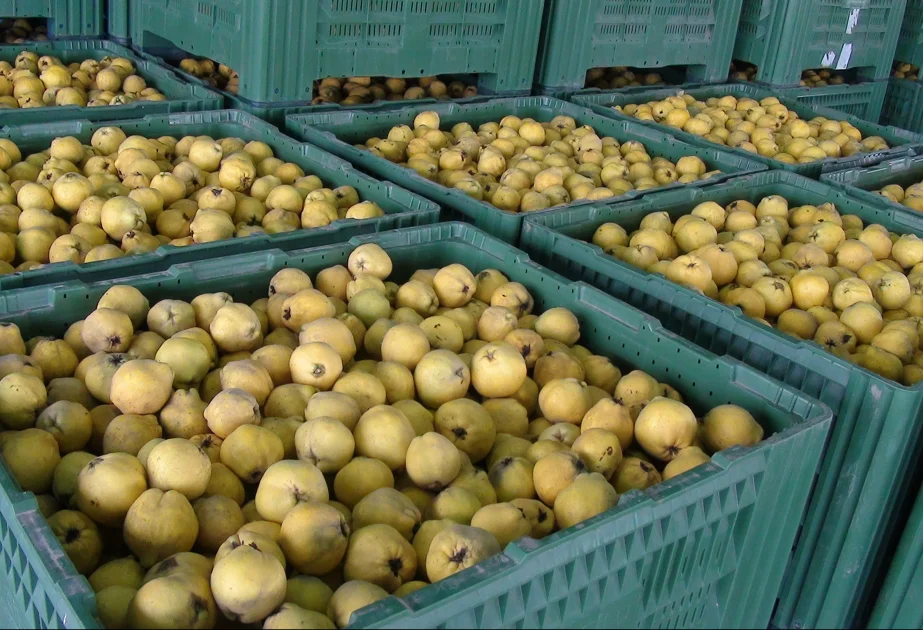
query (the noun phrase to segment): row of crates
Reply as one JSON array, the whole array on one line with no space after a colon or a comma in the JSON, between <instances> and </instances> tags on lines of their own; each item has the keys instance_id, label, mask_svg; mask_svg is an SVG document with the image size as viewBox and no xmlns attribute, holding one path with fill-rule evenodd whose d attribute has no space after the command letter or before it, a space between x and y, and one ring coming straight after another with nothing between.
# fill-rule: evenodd
<instances>
[{"instance_id":1,"label":"row of crates","mask_svg":"<svg viewBox=\"0 0 923 630\"><path fill-rule=\"evenodd\" d=\"M798 86L803 70L824 68L848 74L852 82L887 80L900 34L899 59L916 60L909 40L921 38L922 0L698 0L687 2L664 0L324 0L309 3L296 0L133 0L0 0L0 16L46 17L51 37L108 37L172 61L187 55L206 57L229 66L240 74L239 97L254 107L309 101L315 81L330 76L387 76L407 78L434 75L475 76L481 93L513 95L532 92L559 95L586 88L589 69L620 66L656 71L672 83L725 81L731 61L754 67L749 79L778 87Z\"/></svg>"}]
</instances>

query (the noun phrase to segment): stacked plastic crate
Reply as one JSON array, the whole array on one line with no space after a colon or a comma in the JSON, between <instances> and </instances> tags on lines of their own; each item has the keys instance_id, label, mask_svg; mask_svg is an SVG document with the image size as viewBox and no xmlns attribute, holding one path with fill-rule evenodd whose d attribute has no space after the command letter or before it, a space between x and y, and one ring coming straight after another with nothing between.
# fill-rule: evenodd
<instances>
[{"instance_id":1,"label":"stacked plastic crate","mask_svg":"<svg viewBox=\"0 0 923 630\"><path fill-rule=\"evenodd\" d=\"M806 103L833 108L872 122L878 123L904 12L905 0L870 0L866 2L854 2L850 0L743 0L739 30L734 49L731 78L760 82L779 90L795 88L782 93Z\"/></svg>"},{"instance_id":2,"label":"stacked plastic crate","mask_svg":"<svg viewBox=\"0 0 923 630\"><path fill-rule=\"evenodd\" d=\"M57 39L68 38L98 38L106 35L104 16L100 0L0 0L0 18L9 19L27 19L39 26L43 26L49 38Z\"/></svg>"},{"instance_id":3,"label":"stacked plastic crate","mask_svg":"<svg viewBox=\"0 0 923 630\"><path fill-rule=\"evenodd\" d=\"M920 81L920 68L923 63L923 2L919 0L907 0L904 20L901 25L900 35L894 58L892 77L889 82L881 119L881 123L916 131L923 131L923 85Z\"/></svg>"},{"instance_id":4,"label":"stacked plastic crate","mask_svg":"<svg viewBox=\"0 0 923 630\"><path fill-rule=\"evenodd\" d=\"M90 108L73 106L4 109L0 121L0 127L74 119L88 117L94 120L114 119L175 112L219 109L223 103L221 96L203 86L189 85L168 69L139 57L131 50L106 37L106 12L103 0L0 0L0 17L4 39L0 44L0 61L13 65L21 52L27 51L38 56L51 55L66 64L79 63L85 60L119 57L129 60L147 86L159 90L167 98L162 101L137 100L118 107ZM29 23L25 29L15 22L17 20Z\"/></svg>"},{"instance_id":5,"label":"stacked plastic crate","mask_svg":"<svg viewBox=\"0 0 923 630\"><path fill-rule=\"evenodd\" d=\"M606 90L666 84L713 82L724 80L731 57L742 0L701 0L694 2L675 2L671 0L547 0L536 72L536 93L564 97L585 89Z\"/></svg>"},{"instance_id":6,"label":"stacked plastic crate","mask_svg":"<svg viewBox=\"0 0 923 630\"><path fill-rule=\"evenodd\" d=\"M207 58L231 68L241 77L237 91L221 91L229 106L252 113L281 127L286 113L341 109L336 103L313 105L320 81L329 77L392 77L405 80L433 76L458 79L482 95L525 95L531 91L543 7L542 0L480 0L460 2L437 2L405 0L379 2L274 0L266 3L242 2L235 0L209 0L192 5L174 0L143 0L131 4L131 37L133 48L169 66L191 83L203 82L178 66L182 58ZM455 100L472 101L479 100L466 95Z\"/></svg>"}]
</instances>

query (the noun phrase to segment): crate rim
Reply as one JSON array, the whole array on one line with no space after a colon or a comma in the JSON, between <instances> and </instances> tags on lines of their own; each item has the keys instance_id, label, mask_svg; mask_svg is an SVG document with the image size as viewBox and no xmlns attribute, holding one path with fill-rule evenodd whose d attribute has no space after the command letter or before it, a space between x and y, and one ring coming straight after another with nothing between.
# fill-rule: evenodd
<instances>
[{"instance_id":1,"label":"crate rim","mask_svg":"<svg viewBox=\"0 0 923 630\"><path fill-rule=\"evenodd\" d=\"M37 12L45 8L35 5L39 0L26 0L26 2L20 2L13 0L12 5L14 14L3 17L33 19L43 19L48 21L50 26L61 17L54 9L62 9L62 4L69 5L76 5L81 2L84 9L89 9L96 14L91 17L85 14L80 17L88 17L95 21L99 32L87 33L82 32L85 27L90 30L97 30L83 22L76 33L66 31L59 35L56 28L49 28L49 40L65 40L103 38L107 36L104 10L101 4L101 0L45 0L48 11L43 13ZM30 14L34 6L35 12ZM23 12L23 7L27 7Z\"/></svg>"}]
</instances>

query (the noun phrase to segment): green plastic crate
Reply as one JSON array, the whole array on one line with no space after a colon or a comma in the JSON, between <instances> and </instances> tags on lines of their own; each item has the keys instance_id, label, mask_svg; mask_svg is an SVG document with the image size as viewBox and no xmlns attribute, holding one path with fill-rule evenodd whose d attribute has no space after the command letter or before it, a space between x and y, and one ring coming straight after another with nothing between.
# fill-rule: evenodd
<instances>
[{"instance_id":1,"label":"green plastic crate","mask_svg":"<svg viewBox=\"0 0 923 630\"><path fill-rule=\"evenodd\" d=\"M168 100L159 102L139 101L119 106L82 107L72 106L0 110L0 126L12 126L51 123L64 120L91 119L95 121L112 120L139 117L151 114L163 114L176 112L213 110L222 108L222 99L219 94L201 85L190 85L177 78L175 74L155 63L140 58L127 48L109 40L56 40L56 41L0 46L0 60L13 62L18 53L24 50L33 51L40 55L54 55L65 63L78 62L90 58L98 60L108 56L124 57L132 60L141 76L152 86L164 93Z\"/></svg>"},{"instance_id":2,"label":"green plastic crate","mask_svg":"<svg viewBox=\"0 0 923 630\"><path fill-rule=\"evenodd\" d=\"M500 120L508 114L548 121L559 115L571 116L581 125L591 125L600 133L617 138L621 141L639 140L647 147L651 156L662 156L674 161L684 155L696 155L703 159L710 169L719 169L725 174L692 185L711 185L738 173L764 170L762 165L743 156L733 156L714 147L694 147L661 132L629 120L614 120L596 115L586 109L567 102L547 97L493 98L483 103L471 104L441 103L412 105L394 109L328 112L286 116L286 129L291 133L344 158L367 171L386 178L423 195L463 215L466 220L508 242L517 243L523 219L523 214L506 212L470 197L460 190L447 188L412 171L352 146L374 136L384 136L390 128L398 124L411 124L416 114L422 111L434 111L439 113L444 126L464 121L476 126L484 122ZM650 191L630 191L622 198L635 198ZM552 208L541 213L556 212L560 208Z\"/></svg>"},{"instance_id":3,"label":"green plastic crate","mask_svg":"<svg viewBox=\"0 0 923 630\"><path fill-rule=\"evenodd\" d=\"M88 37L99 37L105 35L101 0L0 0L0 17L47 18L49 38Z\"/></svg>"},{"instance_id":4,"label":"green plastic crate","mask_svg":"<svg viewBox=\"0 0 923 630\"><path fill-rule=\"evenodd\" d=\"M339 221L325 227L270 235L263 234L183 247L165 245L151 253L86 264L59 263L26 272L0 275L0 291L52 284L74 279L90 282L166 269L175 264L281 247L290 248L313 247L346 240L351 237L390 229L434 223L440 218L438 205L389 182L377 180L356 170L343 160L311 145L301 143L280 133L276 128L246 113L232 110L220 110L208 112L150 116L140 119L102 122L78 121L0 129L0 137L11 139L27 154L47 149L53 139L60 136L75 136L86 144L98 127L113 125L121 128L129 135L158 136L210 135L214 137L234 137L265 142L281 160L295 162L308 173L317 175L330 187L349 185L356 187L361 200L375 201L386 212L385 216L372 219Z\"/></svg>"},{"instance_id":5,"label":"green plastic crate","mask_svg":"<svg viewBox=\"0 0 923 630\"><path fill-rule=\"evenodd\" d=\"M797 102L812 106L817 106L829 108L875 124L879 122L889 81L880 81L826 86L813 88L805 87L784 89L778 91L779 96L794 98Z\"/></svg>"},{"instance_id":6,"label":"green plastic crate","mask_svg":"<svg viewBox=\"0 0 923 630\"><path fill-rule=\"evenodd\" d=\"M923 83L902 79L893 78L889 80L881 117L881 124L894 126L918 133L923 132Z\"/></svg>"},{"instance_id":7,"label":"green plastic crate","mask_svg":"<svg viewBox=\"0 0 923 630\"><path fill-rule=\"evenodd\" d=\"M889 76L900 31L906 0L744 0L733 57L758 67L757 80L776 85L798 85L802 70L828 68L839 70L856 69L863 80L881 80Z\"/></svg>"},{"instance_id":8,"label":"green plastic crate","mask_svg":"<svg viewBox=\"0 0 923 630\"><path fill-rule=\"evenodd\" d=\"M106 4L106 34L112 39L124 45L130 44L130 0L103 0Z\"/></svg>"},{"instance_id":9,"label":"green plastic crate","mask_svg":"<svg viewBox=\"0 0 923 630\"><path fill-rule=\"evenodd\" d=\"M674 220L709 199L724 205L741 198L756 202L768 195L782 195L794 204L834 203L841 212L854 214L896 232L923 235L923 216L865 203L832 186L779 170L746 176L709 188L668 191L627 203L599 204L526 220L521 245L535 260L571 278L585 281L658 318L664 326L716 354L733 356L825 403L835 412L835 423L816 489L784 582L772 625L781 628L850 627L860 619L882 573L882 551L894 533L898 513L906 503L914 468L923 464L920 414L923 410L923 384L910 388L885 379L822 350L814 341L801 341L744 316L742 312L615 259L587 241L601 223L613 221L635 230L646 213L666 210Z\"/></svg>"},{"instance_id":10,"label":"green plastic crate","mask_svg":"<svg viewBox=\"0 0 923 630\"><path fill-rule=\"evenodd\" d=\"M923 489L921 489L912 512L907 522L883 585L868 623L868 627L877 629L904 628L923 628L923 603L918 596L923 588Z\"/></svg>"},{"instance_id":11,"label":"green plastic crate","mask_svg":"<svg viewBox=\"0 0 923 630\"><path fill-rule=\"evenodd\" d=\"M742 0L700 0L696 2L677 2L672 0L547 0L535 81L543 93L559 94L584 88L586 71L598 67L629 66L641 68L656 68L675 65L688 66L686 81L716 81L725 79L730 62Z\"/></svg>"},{"instance_id":12,"label":"green plastic crate","mask_svg":"<svg viewBox=\"0 0 923 630\"><path fill-rule=\"evenodd\" d=\"M844 190L852 196L866 203L878 205L921 216L920 213L875 193L886 185L897 184L906 187L923 181L923 156L909 156L884 162L874 166L836 171L824 174L821 179Z\"/></svg>"},{"instance_id":13,"label":"green plastic crate","mask_svg":"<svg viewBox=\"0 0 923 630\"><path fill-rule=\"evenodd\" d=\"M351 239L348 243L286 252L277 249L191 264L121 280L139 288L152 302L166 297L188 299L202 292L225 291L242 301L264 296L269 279L281 267L298 267L313 274L323 267L345 263L351 250L363 242L376 242L392 256L396 279L406 280L413 270L461 262L476 272L491 267L524 284L535 298L537 310L561 305L572 310L582 322L582 343L614 359L621 367L636 366L679 388L692 408L700 410L732 401L752 410L771 436L755 447L730 449L715 456L712 463L643 493L628 493L614 510L540 541L524 539L507 547L504 554L400 601L392 597L369 608L353 620L358 627L489 627L628 626L765 627L781 582L789 548L797 532L832 421L829 408L729 358L719 358L662 329L655 320L583 283L572 283L530 261L525 254L466 224L447 223ZM15 513L15 537L1 538L0 575L16 583L29 573L42 575L41 584L50 594L45 602L18 598L16 618L44 604L71 626L94 624L88 586L67 561L55 563L48 555L61 550L52 544L33 554L33 540L47 540L48 528L37 519L35 500L17 493L6 474L0 495L6 521ZM1 320L16 322L26 336L63 333L70 323L86 315L111 282L77 283L8 293ZM29 554L28 570L9 566L8 555ZM72 588L68 591L57 586L62 580ZM0 587L0 601L8 591Z\"/></svg>"},{"instance_id":14,"label":"green plastic crate","mask_svg":"<svg viewBox=\"0 0 923 630\"><path fill-rule=\"evenodd\" d=\"M789 171L813 178L818 178L822 172L877 163L886 159L909 154L912 147L923 146L923 135L891 127L886 127L865 121L836 110L782 97L779 101L802 118L809 119L818 116L836 120L845 120L860 130L864 138L875 135L883 137L891 148L886 151L858 154L848 157L835 159L831 158L807 164L787 164L740 149L717 145L685 131L650 121L639 121L613 109L615 105L624 105L663 99L678 92L678 88L662 88L625 94L606 92L571 97L572 102L589 108L598 114L621 120L635 120L653 128L663 130L691 144L702 146L717 146L736 155L746 156L765 164L770 168ZM760 99L772 96L778 97L778 91L750 83L731 83L706 86L694 85L683 91L700 100L727 95Z\"/></svg>"},{"instance_id":15,"label":"green plastic crate","mask_svg":"<svg viewBox=\"0 0 923 630\"><path fill-rule=\"evenodd\" d=\"M909 63L919 66L923 65L923 0L906 0L906 7L901 25L899 37L894 57L896 61Z\"/></svg>"},{"instance_id":16,"label":"green plastic crate","mask_svg":"<svg viewBox=\"0 0 923 630\"><path fill-rule=\"evenodd\" d=\"M479 74L479 89L484 93L527 92L531 89L543 6L541 0L316 0L198 0L134 0L130 15L132 45L147 52L175 47L226 64L240 73L240 96L256 104L311 101L314 80L330 76L376 76L415 77L446 74Z\"/></svg>"}]
</instances>

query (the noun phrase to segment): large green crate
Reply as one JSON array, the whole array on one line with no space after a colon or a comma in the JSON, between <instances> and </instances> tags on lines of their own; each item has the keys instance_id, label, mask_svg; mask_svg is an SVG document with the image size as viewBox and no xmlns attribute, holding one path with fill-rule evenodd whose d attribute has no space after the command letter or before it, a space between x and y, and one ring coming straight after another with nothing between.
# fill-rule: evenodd
<instances>
[{"instance_id":1,"label":"large green crate","mask_svg":"<svg viewBox=\"0 0 923 630\"><path fill-rule=\"evenodd\" d=\"M779 96L794 99L798 102L807 105L829 108L875 124L879 122L889 81L883 80L879 81L825 86L813 88L805 87L783 89L778 91Z\"/></svg>"},{"instance_id":2,"label":"large green crate","mask_svg":"<svg viewBox=\"0 0 923 630\"><path fill-rule=\"evenodd\" d=\"M883 630L893 628L923 628L923 601L918 597L923 587L923 489L922 487L906 525L869 621L868 627Z\"/></svg>"},{"instance_id":3,"label":"large green crate","mask_svg":"<svg viewBox=\"0 0 923 630\"><path fill-rule=\"evenodd\" d=\"M390 229L434 223L440 218L438 205L389 182L378 180L360 172L341 159L311 145L299 142L282 134L273 126L246 113L233 110L220 110L207 112L145 117L141 119L98 122L78 121L0 129L0 137L11 139L27 154L47 149L53 139L62 136L75 136L86 144L97 128L104 126L118 126L129 135L152 137L164 135L210 135L217 138L230 137L266 142L280 159L296 163L308 173L319 176L326 185L333 187L348 185L355 186L361 200L375 201L386 213L383 217L360 220L343 220L324 227L276 234L262 234L182 247L166 245L151 253L85 264L68 262L49 265L38 269L0 276L0 291L52 284L74 279L90 282L166 269L175 264L275 248L306 248L344 241L351 237Z\"/></svg>"},{"instance_id":4,"label":"large green crate","mask_svg":"<svg viewBox=\"0 0 923 630\"><path fill-rule=\"evenodd\" d=\"M167 101L136 101L127 105L91 107L68 106L25 109L4 109L0 115L0 126L44 124L65 120L88 119L99 121L139 117L151 114L163 114L176 112L214 110L222 107L222 96L202 85L191 85L181 80L173 73L158 64L138 57L127 48L109 40L56 40L56 41L0 46L0 60L13 62L18 53L24 50L33 51L40 55L55 55L65 63L78 62L90 58L98 60L108 56L124 57L131 60L148 85L155 87L165 94Z\"/></svg>"},{"instance_id":5,"label":"large green crate","mask_svg":"<svg viewBox=\"0 0 923 630\"><path fill-rule=\"evenodd\" d=\"M134 0L130 15L132 45L147 52L175 47L226 64L241 74L239 95L255 103L304 102L312 99L313 81L330 76L376 76L415 77L446 74L479 74L479 88L483 93L528 92L532 84L543 6L542 0L322 0L198 0Z\"/></svg>"},{"instance_id":6,"label":"large green crate","mask_svg":"<svg viewBox=\"0 0 923 630\"><path fill-rule=\"evenodd\" d=\"M50 38L87 37L100 37L105 35L102 0L0 0L0 17L47 18L48 32Z\"/></svg>"},{"instance_id":7,"label":"large green crate","mask_svg":"<svg viewBox=\"0 0 923 630\"><path fill-rule=\"evenodd\" d=\"M827 404L835 413L835 423L818 482L783 585L772 625L781 628L850 627L861 624L882 574L883 556L911 489L914 470L923 463L920 453L923 448L923 383L908 389L824 351L814 341L801 341L744 316L742 312L615 259L588 241L598 225L611 220L634 230L651 211L667 211L674 220L706 200L725 205L739 198L757 202L766 195L782 195L795 204L834 203L839 210L885 226L891 231L923 235L923 217L858 201L835 187L781 171L771 171L734 179L721 186L666 192L628 203L599 204L526 220L521 246L536 260L574 280L583 280L656 317L666 327L718 355L730 355Z\"/></svg>"},{"instance_id":8,"label":"large green crate","mask_svg":"<svg viewBox=\"0 0 923 630\"><path fill-rule=\"evenodd\" d=\"M832 422L828 407L729 358L719 358L662 329L655 320L583 283L572 283L530 261L525 254L466 224L448 223L351 239L348 243L284 252L277 249L173 267L165 271L119 280L137 287L152 301L167 298L190 299L201 292L226 291L239 301L261 298L272 275L282 267L298 267L312 274L329 265L345 264L351 250L363 242L376 242L391 255L397 279L406 280L414 269L462 263L476 272L493 267L529 288L538 309L561 306L571 309L581 321L582 344L615 360L624 370L633 365L678 388L694 410L731 402L752 410L772 437L751 448L735 448L716 455L711 463L644 493L628 493L614 510L540 541L524 539L507 547L504 554L400 601L390 597L354 617L354 625L380 627L612 627L617 626L766 627ZM40 575L46 599L31 602L28 592L18 596L16 616L57 615L73 627L94 624L87 585L67 561L52 560L61 550L53 544L34 549L34 540L47 541L48 529L37 515L35 500L17 493L7 474L1 477L0 506L15 535L1 538L0 578L18 584L24 575ZM86 316L112 282L72 283L8 293L1 321L17 322L25 335L62 334L70 323ZM10 563L8 557L27 556L28 562ZM0 586L0 602L9 592Z\"/></svg>"},{"instance_id":9,"label":"large green crate","mask_svg":"<svg viewBox=\"0 0 923 630\"><path fill-rule=\"evenodd\" d=\"M130 20L131 0L102 0L106 5L106 34L114 40L124 45L130 44Z\"/></svg>"},{"instance_id":10,"label":"large green crate","mask_svg":"<svg viewBox=\"0 0 923 630\"><path fill-rule=\"evenodd\" d=\"M896 61L909 63L919 66L923 65L923 0L906 0L906 8L900 30L899 38L894 57Z\"/></svg>"},{"instance_id":11,"label":"large green crate","mask_svg":"<svg viewBox=\"0 0 923 630\"><path fill-rule=\"evenodd\" d=\"M923 156L907 156L864 168L845 169L824 174L821 179L844 190L852 196L869 204L883 205L890 208L923 217L920 213L875 193L890 184L897 184L906 187L923 181Z\"/></svg>"},{"instance_id":12,"label":"large green crate","mask_svg":"<svg viewBox=\"0 0 923 630\"><path fill-rule=\"evenodd\" d=\"M614 120L596 115L586 109L567 102L547 97L494 98L482 103L468 104L446 103L420 104L388 109L346 110L286 116L286 127L289 132L346 159L371 173L384 177L437 202L445 209L453 209L477 226L513 244L518 241L524 214L503 211L484 202L475 200L459 190L444 187L412 171L352 146L374 136L385 136L390 128L399 124L410 124L421 110L439 112L443 126L465 121L475 126L488 121L498 121L507 115L529 117L545 122L559 115L571 116L581 125L591 125L600 133L617 138L621 141L638 140L646 146L652 156L661 156L674 161L684 155L698 155L712 169L720 169L725 174L692 185L711 185L738 173L764 170L762 165L743 156L734 156L715 147L694 147L661 132L629 120ZM650 191L629 191L623 198L634 198ZM541 213L556 212L559 208L552 208Z\"/></svg>"},{"instance_id":13,"label":"large green crate","mask_svg":"<svg viewBox=\"0 0 923 630\"><path fill-rule=\"evenodd\" d=\"M732 54L742 0L700 0L696 2L678 2L670 0L547 0L535 81L543 92L558 93L579 90L584 87L587 70L598 67L629 66L641 68L656 68L678 65L687 67L686 81L717 81L725 79Z\"/></svg>"},{"instance_id":14,"label":"large green crate","mask_svg":"<svg viewBox=\"0 0 923 630\"><path fill-rule=\"evenodd\" d=\"M880 121L884 125L889 125L909 130L918 133L923 132L923 83L904 79L891 78L889 81Z\"/></svg>"},{"instance_id":15,"label":"large green crate","mask_svg":"<svg viewBox=\"0 0 923 630\"><path fill-rule=\"evenodd\" d=\"M849 157L835 159L831 158L807 164L787 164L739 149L717 145L685 131L650 121L638 121L651 127L666 131L691 144L702 146L717 146L726 151L764 163L772 169L791 171L808 177L817 178L822 172L877 163L886 159L909 154L912 147L923 146L923 135L890 127L886 127L865 121L833 109L812 105L794 99L782 97L779 101L802 118L809 119L818 116L836 120L845 120L860 130L864 138L875 135L883 137L891 148L886 151L858 154ZM677 93L678 89L674 87L625 94L605 92L575 96L570 99L574 103L588 107L596 113L620 120L637 120L613 109L617 105L624 105L662 99ZM759 99L772 96L779 96L777 91L750 83L731 83L709 86L694 86L684 91L701 101L715 96L731 95Z\"/></svg>"},{"instance_id":16,"label":"large green crate","mask_svg":"<svg viewBox=\"0 0 923 630\"><path fill-rule=\"evenodd\" d=\"M860 77L866 80L878 80L888 78L900 31L906 0L744 0L733 57L758 67L757 80L776 85L798 85L802 70L828 68L839 70L857 69Z\"/></svg>"}]
</instances>

